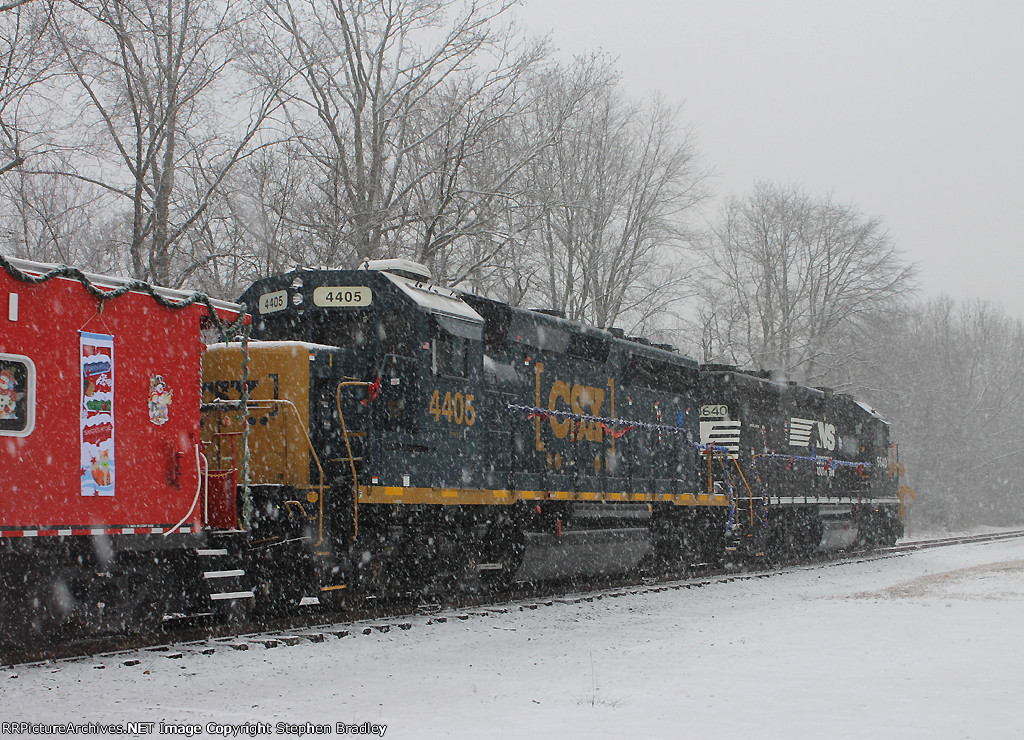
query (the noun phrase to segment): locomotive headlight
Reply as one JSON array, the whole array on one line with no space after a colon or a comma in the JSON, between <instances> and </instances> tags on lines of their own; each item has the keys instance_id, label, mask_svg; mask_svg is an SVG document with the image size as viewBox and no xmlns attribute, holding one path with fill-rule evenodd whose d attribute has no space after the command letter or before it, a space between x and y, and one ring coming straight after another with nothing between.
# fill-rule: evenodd
<instances>
[{"instance_id":1,"label":"locomotive headlight","mask_svg":"<svg viewBox=\"0 0 1024 740\"><path fill-rule=\"evenodd\" d=\"M296 290L302 288L304 283L302 279L303 278L296 276L291 283L291 287Z\"/></svg>"},{"instance_id":2,"label":"locomotive headlight","mask_svg":"<svg viewBox=\"0 0 1024 740\"><path fill-rule=\"evenodd\" d=\"M293 305L298 306L302 304L304 297L302 293L293 293L291 297L291 301Z\"/></svg>"}]
</instances>

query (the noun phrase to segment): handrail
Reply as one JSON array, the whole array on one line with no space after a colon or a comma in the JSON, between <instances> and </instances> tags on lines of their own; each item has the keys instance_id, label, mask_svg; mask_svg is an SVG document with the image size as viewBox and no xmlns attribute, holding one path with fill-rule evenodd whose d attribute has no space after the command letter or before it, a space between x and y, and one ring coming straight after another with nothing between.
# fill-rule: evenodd
<instances>
[{"instance_id":1,"label":"handrail","mask_svg":"<svg viewBox=\"0 0 1024 740\"><path fill-rule=\"evenodd\" d=\"M208 525L209 521L209 492L208 488L210 472L209 462L205 455L199 451L199 445L196 445L197 452L202 461L205 465L206 474L202 476L203 480L204 500L204 511L203 522Z\"/></svg>"},{"instance_id":2,"label":"handrail","mask_svg":"<svg viewBox=\"0 0 1024 740\"><path fill-rule=\"evenodd\" d=\"M365 381L341 381L336 388L336 405L343 432L343 437L346 445L353 483L353 528L352 541L356 540L358 536L358 501L359 493L356 468L351 448L350 439L341 407L340 395L342 387L354 387L358 386L367 387L372 384Z\"/></svg>"},{"instance_id":3,"label":"handrail","mask_svg":"<svg viewBox=\"0 0 1024 740\"><path fill-rule=\"evenodd\" d=\"M246 405L247 410L251 408L265 408L269 405L282 404L290 408L295 412L299 427L303 433L310 451L318 469L320 479L318 501L319 506L318 519L318 537L317 546L323 543L324 513L324 491L325 490L323 469L306 427L301 422L301 415L293 402L287 399L250 399Z\"/></svg>"},{"instance_id":4,"label":"handrail","mask_svg":"<svg viewBox=\"0 0 1024 740\"><path fill-rule=\"evenodd\" d=\"M754 523L753 504L753 492L743 473L738 461L738 457L732 457L733 460L742 481L743 481L744 485L748 491L748 507L749 511L751 528L753 528Z\"/></svg>"},{"instance_id":5,"label":"handrail","mask_svg":"<svg viewBox=\"0 0 1024 740\"><path fill-rule=\"evenodd\" d=\"M190 507L181 520L169 530L163 532L163 537L166 537L173 532L176 532L185 522L193 512L198 502L200 493L202 490L205 479L202 475L200 463L200 458L199 445L196 443L195 448L197 469L197 488L195 496Z\"/></svg>"},{"instance_id":6,"label":"handrail","mask_svg":"<svg viewBox=\"0 0 1024 740\"><path fill-rule=\"evenodd\" d=\"M751 488L745 477L739 464L738 457L730 454L717 453L722 458L723 474L728 476L727 464L724 459L728 457L732 459L739 475L744 485L748 492L748 505L751 528L754 524L753 502L754 496ZM712 493L712 457L716 452L711 446L707 446L706 453L708 457L708 493Z\"/></svg>"},{"instance_id":7,"label":"handrail","mask_svg":"<svg viewBox=\"0 0 1024 740\"><path fill-rule=\"evenodd\" d=\"M201 442L203 449L214 446L217 442L218 438L230 438L243 436L243 432L239 431L235 432L227 432L219 431L212 434L209 442ZM240 472L237 450L233 439L230 440L230 457L232 469L238 472ZM216 444L216 450L218 463L222 466L218 468L218 471L223 471L224 456L222 450L222 445Z\"/></svg>"}]
</instances>

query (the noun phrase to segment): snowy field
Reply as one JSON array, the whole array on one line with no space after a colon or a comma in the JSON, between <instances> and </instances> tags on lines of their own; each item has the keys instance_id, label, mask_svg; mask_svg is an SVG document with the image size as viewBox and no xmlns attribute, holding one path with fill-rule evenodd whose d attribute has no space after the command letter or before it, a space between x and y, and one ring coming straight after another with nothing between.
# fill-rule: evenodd
<instances>
[{"instance_id":1,"label":"snowy field","mask_svg":"<svg viewBox=\"0 0 1024 740\"><path fill-rule=\"evenodd\" d=\"M579 603L568 603L427 625L427 617L412 617L413 628L244 652L219 647L212 656L187 652L179 660L152 653L0 669L0 726L9 721L185 724L269 722L272 735L283 721L296 736L306 723L336 725L386 725L386 738L778 738L1020 738L1024 729L1024 540L943 549L857 563L795 569L767 579L750 579Z\"/></svg>"}]
</instances>

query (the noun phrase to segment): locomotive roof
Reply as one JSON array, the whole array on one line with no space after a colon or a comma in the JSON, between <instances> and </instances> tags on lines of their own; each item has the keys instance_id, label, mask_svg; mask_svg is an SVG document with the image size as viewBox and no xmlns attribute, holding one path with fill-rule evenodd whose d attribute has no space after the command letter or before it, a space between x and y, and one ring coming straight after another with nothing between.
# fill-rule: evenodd
<instances>
[{"instance_id":1,"label":"locomotive roof","mask_svg":"<svg viewBox=\"0 0 1024 740\"><path fill-rule=\"evenodd\" d=\"M626 337L621 331L595 327L565 318L553 312L541 310L516 307L482 296L467 293L462 296L473 306L486 314L489 307L507 313L510 328L514 335L517 328L521 329L540 326L563 331L568 335L581 335L607 342L633 354L642 355L650 358L696 369L699 365L695 360L664 345L653 344L638 337Z\"/></svg>"},{"instance_id":2,"label":"locomotive roof","mask_svg":"<svg viewBox=\"0 0 1024 740\"><path fill-rule=\"evenodd\" d=\"M396 286L425 312L450 316L475 324L484 324L484 319L477 312L461 299L457 293L445 288L388 272L381 272L383 276Z\"/></svg>"},{"instance_id":3,"label":"locomotive roof","mask_svg":"<svg viewBox=\"0 0 1024 740\"><path fill-rule=\"evenodd\" d=\"M854 400L855 404L874 418L883 423L888 424L887 420L877 411L868 405L858 400Z\"/></svg>"},{"instance_id":4,"label":"locomotive roof","mask_svg":"<svg viewBox=\"0 0 1024 740\"><path fill-rule=\"evenodd\" d=\"M409 270L401 270L397 273L387 269L377 269L391 266L395 262L405 263L404 259L383 261L364 263L363 267L354 270L304 267L255 281L243 294L241 299L255 308L260 296L285 289L292 293L299 292L304 294L315 288L335 285L339 287L373 285L379 290L386 286L397 289L391 292L409 299L423 312L482 326L485 320L462 299L459 294L451 290L421 279ZM294 285L297 278L302 280L301 285Z\"/></svg>"},{"instance_id":5,"label":"locomotive roof","mask_svg":"<svg viewBox=\"0 0 1024 740\"><path fill-rule=\"evenodd\" d=\"M706 376L722 378L726 376L732 376L728 380L760 388L771 387L773 391L780 392L790 389L804 395L819 398L824 398L830 394L848 404L851 403L879 422L888 425L887 421L879 412L869 405L847 394L833 393L829 390L801 385L793 381L784 381L771 378L770 372L765 370L753 371L742 370L734 366L717 364L708 364L700 367Z\"/></svg>"},{"instance_id":6,"label":"locomotive roof","mask_svg":"<svg viewBox=\"0 0 1024 740\"><path fill-rule=\"evenodd\" d=\"M346 270L305 267L255 281L240 299L252 305L263 295L286 288L292 291L336 284L367 285L383 280L397 289L397 293L409 299L423 312L468 323L474 327L481 327L487 322L504 315L512 335L520 341L550 349L559 349L559 335L567 341L570 336L581 336L615 345L631 353L694 369L699 366L696 361L666 345L653 344L639 337L625 337L621 331L598 328L567 319L552 312L516 307L483 296L451 290L418 278L402 259L365 262L358 270ZM293 284L297 278L304 280L300 288ZM451 326L451 330L458 332L457 326Z\"/></svg>"},{"instance_id":7,"label":"locomotive roof","mask_svg":"<svg viewBox=\"0 0 1024 740\"><path fill-rule=\"evenodd\" d=\"M734 366L713 364L708 364L701 367L705 375L733 381L748 386L756 386L762 388L770 388L774 391L780 393L788 390L814 397L825 398L828 394L822 389L802 385L794 381L788 381L772 378L770 371L760 370L743 370Z\"/></svg>"}]
</instances>

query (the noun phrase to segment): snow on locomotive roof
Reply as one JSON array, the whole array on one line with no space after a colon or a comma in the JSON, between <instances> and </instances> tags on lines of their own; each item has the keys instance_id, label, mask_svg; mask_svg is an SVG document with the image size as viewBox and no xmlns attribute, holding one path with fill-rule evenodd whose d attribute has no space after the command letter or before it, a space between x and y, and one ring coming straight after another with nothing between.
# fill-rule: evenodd
<instances>
[{"instance_id":1,"label":"snow on locomotive roof","mask_svg":"<svg viewBox=\"0 0 1024 740\"><path fill-rule=\"evenodd\" d=\"M428 313L438 314L455 318L474 324L483 325L484 321L481 315L464 302L454 291L425 282L414 280L389 271L380 273L396 286L422 309Z\"/></svg>"},{"instance_id":2,"label":"snow on locomotive roof","mask_svg":"<svg viewBox=\"0 0 1024 740\"><path fill-rule=\"evenodd\" d=\"M249 340L247 344L251 347L271 348L288 347L295 349L300 347L305 350L332 351L339 349L335 346L301 340ZM210 343L206 346L210 347L240 347L242 342L235 340L228 342L221 341Z\"/></svg>"},{"instance_id":3,"label":"snow on locomotive roof","mask_svg":"<svg viewBox=\"0 0 1024 740\"><path fill-rule=\"evenodd\" d=\"M855 399L855 404L873 417L884 423L888 424L888 422L874 409L868 405L860 401Z\"/></svg>"},{"instance_id":4,"label":"snow on locomotive roof","mask_svg":"<svg viewBox=\"0 0 1024 740\"><path fill-rule=\"evenodd\" d=\"M701 366L702 371L711 375L729 377L740 383L763 388L773 387L776 392L790 391L821 398L825 397L827 393L825 389L802 385L797 382L774 376L770 371L742 369L736 366L721 364L709 363Z\"/></svg>"},{"instance_id":5,"label":"snow on locomotive roof","mask_svg":"<svg viewBox=\"0 0 1024 740\"><path fill-rule=\"evenodd\" d=\"M56 270L66 269L66 265L54 263L44 263L16 258L7 257L8 262L15 267L25 272L40 275ZM89 281L99 288L118 288L132 283L143 282L133 279L116 277L85 272L81 272ZM195 291L185 291L150 285L155 292L165 298L173 300L185 301L195 295ZM210 303L216 308L237 313L244 312L244 307L236 303L210 298Z\"/></svg>"},{"instance_id":6,"label":"snow on locomotive roof","mask_svg":"<svg viewBox=\"0 0 1024 740\"><path fill-rule=\"evenodd\" d=\"M428 267L408 259L395 258L391 259L365 260L357 269L370 270L390 273L416 281L432 283L432 275Z\"/></svg>"}]
</instances>

